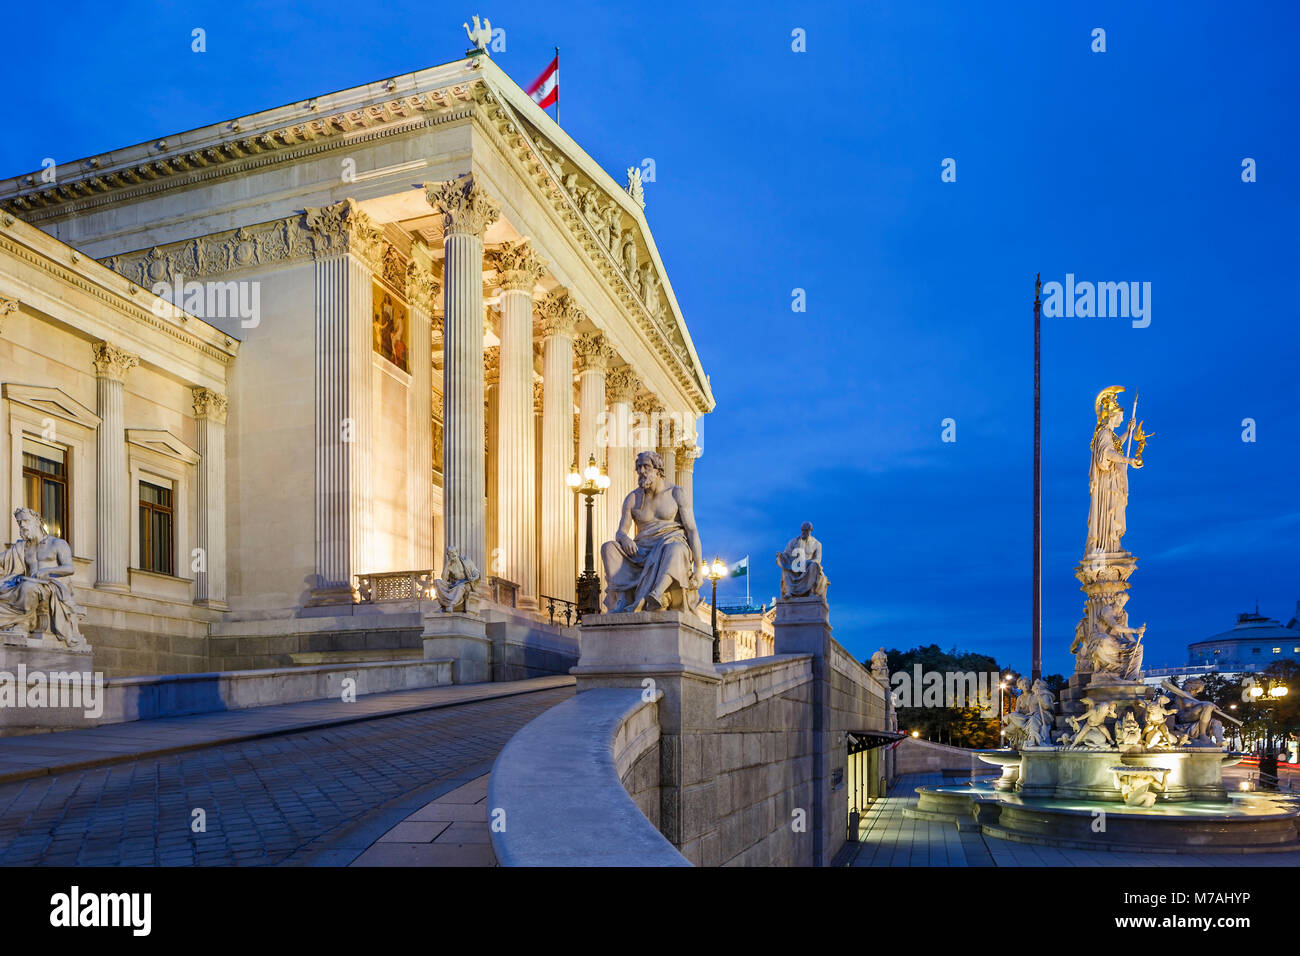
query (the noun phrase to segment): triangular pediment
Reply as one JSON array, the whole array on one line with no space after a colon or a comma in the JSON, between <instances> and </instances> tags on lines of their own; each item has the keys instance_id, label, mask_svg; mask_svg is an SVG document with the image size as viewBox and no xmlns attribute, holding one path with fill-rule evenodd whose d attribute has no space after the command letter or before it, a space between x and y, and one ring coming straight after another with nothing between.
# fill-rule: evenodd
<instances>
[{"instance_id":1,"label":"triangular pediment","mask_svg":"<svg viewBox=\"0 0 1300 956\"><path fill-rule=\"evenodd\" d=\"M127 428L126 437L128 443L150 450L169 458L191 464L197 463L201 457L197 451L165 429L149 429Z\"/></svg>"},{"instance_id":2,"label":"triangular pediment","mask_svg":"<svg viewBox=\"0 0 1300 956\"><path fill-rule=\"evenodd\" d=\"M93 411L57 387L4 383L3 394L6 399L31 408L44 415L79 424L91 429L97 428L101 420Z\"/></svg>"}]
</instances>

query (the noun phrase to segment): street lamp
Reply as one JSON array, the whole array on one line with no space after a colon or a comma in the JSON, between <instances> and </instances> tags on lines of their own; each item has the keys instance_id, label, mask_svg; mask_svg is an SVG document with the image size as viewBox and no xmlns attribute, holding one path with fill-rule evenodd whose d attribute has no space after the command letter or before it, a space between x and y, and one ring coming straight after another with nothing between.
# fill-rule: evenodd
<instances>
[{"instance_id":1,"label":"street lamp","mask_svg":"<svg viewBox=\"0 0 1300 956\"><path fill-rule=\"evenodd\" d=\"M1278 778L1278 758L1273 746L1273 716L1274 708L1271 702L1265 711L1265 743L1259 757L1259 774L1261 787L1265 789L1276 789ZM1260 703L1265 696L1272 702L1276 702L1288 695L1289 689L1285 684L1277 683L1265 688L1253 683L1248 692L1253 702Z\"/></svg>"},{"instance_id":2,"label":"street lamp","mask_svg":"<svg viewBox=\"0 0 1300 956\"><path fill-rule=\"evenodd\" d=\"M720 663L720 639L717 624L717 608L716 597L717 581L726 575L727 567L716 555L712 564L704 563L701 568L702 575L712 581L712 593L711 606L713 649L713 663Z\"/></svg>"},{"instance_id":3,"label":"street lamp","mask_svg":"<svg viewBox=\"0 0 1300 956\"><path fill-rule=\"evenodd\" d=\"M1005 746L1005 726L1003 718L1005 713L1005 695L1008 685L1005 680L999 684L1000 691L999 698L999 747Z\"/></svg>"},{"instance_id":4,"label":"street lamp","mask_svg":"<svg viewBox=\"0 0 1300 956\"><path fill-rule=\"evenodd\" d=\"M578 576L576 587L577 609L578 615L599 613L600 583L594 568L593 537L593 504L595 496L602 494L610 485L610 479L597 465L593 453L585 469L579 474L576 459L565 481L575 493L586 497L587 528L584 571Z\"/></svg>"}]
</instances>

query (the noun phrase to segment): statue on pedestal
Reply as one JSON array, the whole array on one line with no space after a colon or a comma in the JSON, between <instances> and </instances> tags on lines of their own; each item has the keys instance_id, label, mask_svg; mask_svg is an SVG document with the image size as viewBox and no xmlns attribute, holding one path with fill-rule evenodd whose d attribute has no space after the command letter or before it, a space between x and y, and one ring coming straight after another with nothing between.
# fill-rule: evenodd
<instances>
[{"instance_id":1,"label":"statue on pedestal","mask_svg":"<svg viewBox=\"0 0 1300 956\"><path fill-rule=\"evenodd\" d=\"M887 689L889 688L889 672L888 655L883 645L878 651L873 654L871 658L870 669L872 675L881 685Z\"/></svg>"},{"instance_id":2,"label":"statue on pedestal","mask_svg":"<svg viewBox=\"0 0 1300 956\"><path fill-rule=\"evenodd\" d=\"M1127 467L1139 468L1143 467L1142 456L1147 438L1140 423L1131 418L1123 436L1117 436L1114 431L1123 422L1124 412L1116 400L1116 394L1124 390L1123 386L1110 386L1099 393L1095 401L1097 421L1091 445L1091 461L1089 480L1091 502L1085 551L1085 556L1096 552L1115 553L1123 551L1121 539L1126 529L1126 508L1128 496ZM1138 441L1137 455L1130 457L1125 452L1125 439Z\"/></svg>"},{"instance_id":3,"label":"statue on pedestal","mask_svg":"<svg viewBox=\"0 0 1300 956\"><path fill-rule=\"evenodd\" d=\"M1080 700L1087 710L1078 717L1071 716L1066 719L1073 729L1073 734L1063 734L1060 742L1072 749L1082 749L1099 750L1115 748L1115 741L1105 721L1116 717L1114 701L1095 702L1089 698L1085 697Z\"/></svg>"},{"instance_id":4,"label":"statue on pedestal","mask_svg":"<svg viewBox=\"0 0 1300 956\"><path fill-rule=\"evenodd\" d=\"M804 522L801 527L801 535L789 541L784 551L777 554L777 563L781 570L781 594L784 599L815 595L825 597L829 582L822 569L822 544L812 535L813 525L809 522Z\"/></svg>"},{"instance_id":5,"label":"statue on pedestal","mask_svg":"<svg viewBox=\"0 0 1300 956\"><path fill-rule=\"evenodd\" d=\"M1095 678L1108 678L1135 681L1140 678L1144 650L1140 642L1147 626L1133 628L1128 626L1128 617L1125 608L1129 595L1119 591L1110 602L1102 604L1098 610L1098 621L1088 648Z\"/></svg>"},{"instance_id":6,"label":"statue on pedestal","mask_svg":"<svg viewBox=\"0 0 1300 956\"><path fill-rule=\"evenodd\" d=\"M1175 733L1183 735L1186 743L1193 746L1222 746L1226 738L1223 722L1220 717L1239 725L1239 721L1225 714L1211 701L1198 700L1197 695L1204 692L1205 684L1200 678L1192 677L1187 680L1182 690L1168 680L1162 682L1162 688L1173 695L1176 712L1172 718Z\"/></svg>"},{"instance_id":7,"label":"statue on pedestal","mask_svg":"<svg viewBox=\"0 0 1300 956\"><path fill-rule=\"evenodd\" d=\"M1018 750L1024 747L1051 746L1051 732L1053 717L1054 696L1042 680L1035 680L1031 688L1028 678L1021 677L1017 682L1019 692L1012 710L1003 716L1003 720L1008 746Z\"/></svg>"},{"instance_id":8,"label":"statue on pedestal","mask_svg":"<svg viewBox=\"0 0 1300 956\"><path fill-rule=\"evenodd\" d=\"M434 595L443 611L458 611L471 614L478 612L480 601L478 591L482 576L470 558L459 556L457 548L447 547L442 576L433 581Z\"/></svg>"},{"instance_id":9,"label":"statue on pedestal","mask_svg":"<svg viewBox=\"0 0 1300 956\"><path fill-rule=\"evenodd\" d=\"M18 508L14 513L20 533L18 540L0 553L0 631L27 637L43 637L48 634L68 648L85 648L86 642L80 631L78 621L86 612L76 601L69 579L74 573L71 550L67 541L46 533L41 515L29 508Z\"/></svg>"},{"instance_id":10,"label":"statue on pedestal","mask_svg":"<svg viewBox=\"0 0 1300 956\"><path fill-rule=\"evenodd\" d=\"M663 459L657 452L645 451L636 456L637 487L625 497L615 540L603 543L601 550L606 582L606 608L609 613L672 610L693 612L699 602L700 568L705 563L688 490L666 481ZM635 539L629 535L635 525Z\"/></svg>"}]
</instances>

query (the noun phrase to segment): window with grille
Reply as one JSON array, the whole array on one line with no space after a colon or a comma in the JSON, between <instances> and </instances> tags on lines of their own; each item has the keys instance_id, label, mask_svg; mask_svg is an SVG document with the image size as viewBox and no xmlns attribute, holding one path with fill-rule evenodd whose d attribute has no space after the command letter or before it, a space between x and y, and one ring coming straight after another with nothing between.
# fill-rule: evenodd
<instances>
[{"instance_id":1,"label":"window with grille","mask_svg":"<svg viewBox=\"0 0 1300 956\"><path fill-rule=\"evenodd\" d=\"M170 575L174 574L174 529L173 492L171 488L140 481L139 517L140 569Z\"/></svg>"}]
</instances>

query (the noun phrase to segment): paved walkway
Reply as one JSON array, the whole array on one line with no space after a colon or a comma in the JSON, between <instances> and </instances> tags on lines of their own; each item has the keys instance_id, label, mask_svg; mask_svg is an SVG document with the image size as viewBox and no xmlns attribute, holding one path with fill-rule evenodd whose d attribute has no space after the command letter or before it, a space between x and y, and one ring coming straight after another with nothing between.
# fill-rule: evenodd
<instances>
[{"instance_id":1,"label":"paved walkway","mask_svg":"<svg viewBox=\"0 0 1300 956\"><path fill-rule=\"evenodd\" d=\"M352 866L484 867L498 865L490 844L487 798L488 774L483 775L429 802L386 833L352 862Z\"/></svg>"},{"instance_id":2,"label":"paved walkway","mask_svg":"<svg viewBox=\"0 0 1300 956\"><path fill-rule=\"evenodd\" d=\"M909 819L903 815L904 808L917 806L916 786L953 784L939 773L903 775L890 790L888 797L876 801L867 811L861 825L859 846L847 865L868 867L953 866L1155 866L1172 867L1205 866L1221 867L1300 866L1300 852L1236 854L1160 853L1117 852L1051 848L986 837L976 830L959 832L953 823Z\"/></svg>"},{"instance_id":3,"label":"paved walkway","mask_svg":"<svg viewBox=\"0 0 1300 956\"><path fill-rule=\"evenodd\" d=\"M571 677L504 684L467 685L362 697L355 703L311 702L0 741L0 771L21 771L27 778L0 782L0 865L347 865L397 825L430 804L483 777L506 742L520 727L573 693Z\"/></svg>"},{"instance_id":4,"label":"paved walkway","mask_svg":"<svg viewBox=\"0 0 1300 956\"><path fill-rule=\"evenodd\" d=\"M0 738L0 783L94 767L145 757L164 755L313 728L319 728L560 687L573 687L576 680L566 674L511 682L451 685L362 696L351 702L334 699L301 702L186 716L106 725L92 729Z\"/></svg>"}]
</instances>

